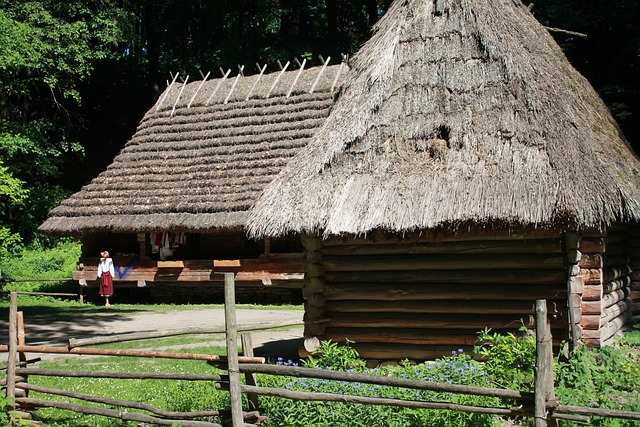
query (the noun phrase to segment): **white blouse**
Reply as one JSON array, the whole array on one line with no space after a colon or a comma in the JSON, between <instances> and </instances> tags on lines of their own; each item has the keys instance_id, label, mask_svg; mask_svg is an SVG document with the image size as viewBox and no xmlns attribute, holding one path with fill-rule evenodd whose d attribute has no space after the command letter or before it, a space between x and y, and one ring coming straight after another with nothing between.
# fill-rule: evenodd
<instances>
[{"instance_id":1,"label":"white blouse","mask_svg":"<svg viewBox=\"0 0 640 427\"><path fill-rule=\"evenodd\" d=\"M113 278L115 274L113 262L111 258L101 258L98 266L98 270L97 275L99 279L101 277L103 272L107 272L108 271Z\"/></svg>"}]
</instances>

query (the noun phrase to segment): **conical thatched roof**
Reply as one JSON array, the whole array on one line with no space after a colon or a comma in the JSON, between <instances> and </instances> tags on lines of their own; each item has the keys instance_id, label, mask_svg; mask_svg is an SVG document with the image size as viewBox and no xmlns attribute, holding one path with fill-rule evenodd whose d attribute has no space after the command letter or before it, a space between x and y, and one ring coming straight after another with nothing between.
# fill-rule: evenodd
<instances>
[{"instance_id":1,"label":"conical thatched roof","mask_svg":"<svg viewBox=\"0 0 640 427\"><path fill-rule=\"evenodd\" d=\"M322 129L267 188L250 213L249 230L254 235L323 230L325 235L345 233L362 234L374 229L400 231L472 223L490 223L552 225L566 221L579 225L595 225L640 217L640 163L624 139L609 112L590 84L573 68L551 36L518 0L396 0L375 29L375 33L354 58L340 97Z\"/></svg>"},{"instance_id":2,"label":"conical thatched roof","mask_svg":"<svg viewBox=\"0 0 640 427\"><path fill-rule=\"evenodd\" d=\"M339 65L242 77L236 77L171 85L144 117L135 134L107 169L91 182L52 211L40 230L51 234L78 234L97 231L138 232L162 230L171 231L200 231L243 226L249 209L265 186L272 180L292 156L304 147L326 118L333 103L332 93L347 71Z\"/></svg>"}]
</instances>

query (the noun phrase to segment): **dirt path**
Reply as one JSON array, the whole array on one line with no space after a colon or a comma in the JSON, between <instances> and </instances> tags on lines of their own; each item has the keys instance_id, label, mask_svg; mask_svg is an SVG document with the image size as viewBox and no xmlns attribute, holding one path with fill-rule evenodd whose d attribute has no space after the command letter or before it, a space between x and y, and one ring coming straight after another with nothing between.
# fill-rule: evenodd
<instances>
[{"instance_id":1,"label":"dirt path","mask_svg":"<svg viewBox=\"0 0 640 427\"><path fill-rule=\"evenodd\" d=\"M69 338L85 338L134 332L171 330L192 327L224 327L224 309L218 308L193 310L175 310L164 313L107 313L95 315L91 317L80 317L75 320L58 320L49 316L25 318L25 336L27 345L67 345ZM252 338L256 356L272 358L279 357L297 359L297 349L302 343L303 326L296 326L285 330L252 332ZM303 310L276 310L238 309L236 314L238 326L270 325L291 321L302 321ZM8 337L8 326L6 320L1 320L0 329L3 337ZM201 345L212 345L213 339L203 339ZM43 359L49 359L61 356L37 355ZM6 361L6 354L1 358ZM6 343L7 338L1 340Z\"/></svg>"}]
</instances>

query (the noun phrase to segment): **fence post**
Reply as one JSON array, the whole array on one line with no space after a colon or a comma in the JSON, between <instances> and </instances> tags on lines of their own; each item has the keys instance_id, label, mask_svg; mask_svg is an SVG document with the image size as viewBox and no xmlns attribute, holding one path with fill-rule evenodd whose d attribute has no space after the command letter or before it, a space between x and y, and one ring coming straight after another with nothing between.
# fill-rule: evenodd
<instances>
[{"instance_id":1,"label":"fence post","mask_svg":"<svg viewBox=\"0 0 640 427\"><path fill-rule=\"evenodd\" d=\"M17 323L18 319L17 308L17 292L10 292L9 325L8 361L7 368L7 385L6 394L9 399L8 409L11 411L15 409L16 385L16 363L18 339Z\"/></svg>"},{"instance_id":2,"label":"fence post","mask_svg":"<svg viewBox=\"0 0 640 427\"><path fill-rule=\"evenodd\" d=\"M224 273L225 314L226 338L229 380L229 387L231 408L232 424L233 427L244 427L244 422L242 410L242 400L238 362L237 332L236 321L235 298L235 284L234 273Z\"/></svg>"},{"instance_id":3,"label":"fence post","mask_svg":"<svg viewBox=\"0 0 640 427\"><path fill-rule=\"evenodd\" d=\"M252 341L252 337L250 333L245 333L241 335L242 348L244 356L250 357L254 357L253 345ZM248 393L249 410L259 410L259 396L254 393ZM246 385L257 386L257 379L256 374L248 372L245 375L245 381Z\"/></svg>"},{"instance_id":4,"label":"fence post","mask_svg":"<svg viewBox=\"0 0 640 427\"><path fill-rule=\"evenodd\" d=\"M547 427L547 403L551 397L555 394L553 390L553 356L552 339L547 314L547 309L546 300L536 300L536 358L534 388L535 397L534 406L534 411L535 427Z\"/></svg>"}]
</instances>

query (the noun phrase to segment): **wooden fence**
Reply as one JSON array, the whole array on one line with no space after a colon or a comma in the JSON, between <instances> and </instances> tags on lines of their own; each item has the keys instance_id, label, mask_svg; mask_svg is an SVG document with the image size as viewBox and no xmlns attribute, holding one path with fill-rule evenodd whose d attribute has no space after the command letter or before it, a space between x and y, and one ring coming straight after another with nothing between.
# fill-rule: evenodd
<instances>
[{"instance_id":1,"label":"wooden fence","mask_svg":"<svg viewBox=\"0 0 640 427\"><path fill-rule=\"evenodd\" d=\"M273 396L295 400L339 402L441 410L448 410L504 416L534 417L536 427L556 425L558 419L579 421L588 423L592 415L640 420L640 413L561 405L554 397L552 339L547 318L546 301L536 301L536 316L537 356L535 370L535 392L529 393L515 390L458 385L445 383L289 366L264 364L264 359L254 357L249 335L243 335L243 357L237 354L237 330L235 317L234 280L233 273L225 274L225 328L193 328L155 333L141 333L81 340L70 340L67 347L26 346L24 338L24 322L17 308L17 293L12 293L9 320L9 345L0 346L0 351L8 351L6 392L13 402L11 410L24 417L29 417L28 410L41 407L53 407L84 413L165 426L176 424L186 427L219 427L217 423L195 420L199 418L226 415L223 411L211 410L195 412L171 412L140 402L127 401L38 386L28 382L29 376L43 376L136 379L165 379L216 382L216 388L230 392L231 410L226 412L234 427L260 425L266 418L259 413L259 396ZM153 357L201 360L221 366L227 371L227 375L172 374L166 373L80 371L39 369L27 366L35 361L26 361L24 352L105 355L115 355L125 357ZM353 382L420 390L427 390L502 398L512 403L499 407L487 407L428 401L411 401L392 398L379 398L339 394L297 391L257 386L255 374L263 374ZM98 349L85 346L108 342L142 339L186 333L226 333L227 357L202 354L171 353L137 350ZM120 410L28 397L29 391L67 397L124 408ZM249 407L243 412L242 393L247 394ZM245 385L240 382L240 374L245 374Z\"/></svg>"}]
</instances>

